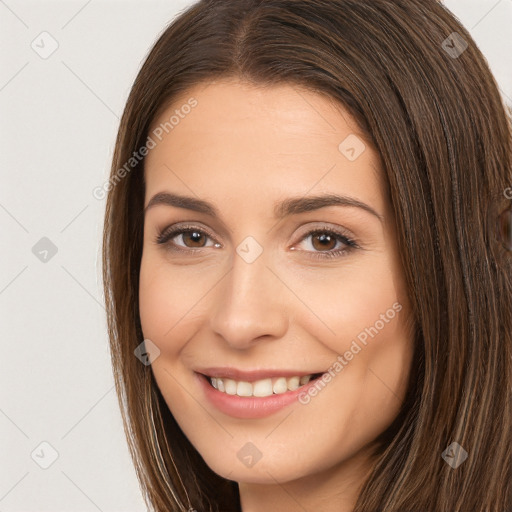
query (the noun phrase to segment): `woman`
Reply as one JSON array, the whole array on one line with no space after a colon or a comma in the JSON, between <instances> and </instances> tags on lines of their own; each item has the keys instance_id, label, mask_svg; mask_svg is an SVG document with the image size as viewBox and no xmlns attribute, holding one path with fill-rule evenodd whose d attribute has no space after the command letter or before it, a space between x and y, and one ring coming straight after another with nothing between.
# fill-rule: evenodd
<instances>
[{"instance_id":1,"label":"woman","mask_svg":"<svg viewBox=\"0 0 512 512\"><path fill-rule=\"evenodd\" d=\"M493 76L470 35L444 6L432 0L242 0L235 2L212 0L195 3L172 22L152 48L132 88L117 137L105 217L103 268L113 366L128 442L148 506L157 511L265 511L314 510L348 512L501 512L512 507L512 312L512 261L510 247L511 124Z\"/></svg>"}]
</instances>

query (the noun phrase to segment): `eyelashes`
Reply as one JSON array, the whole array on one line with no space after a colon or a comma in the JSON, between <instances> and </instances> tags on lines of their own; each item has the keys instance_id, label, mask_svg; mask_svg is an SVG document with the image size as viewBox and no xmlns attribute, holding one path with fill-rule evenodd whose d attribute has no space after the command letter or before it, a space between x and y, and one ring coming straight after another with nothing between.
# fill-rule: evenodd
<instances>
[{"instance_id":1,"label":"eyelashes","mask_svg":"<svg viewBox=\"0 0 512 512\"><path fill-rule=\"evenodd\" d=\"M209 247L219 248L221 246L214 237L208 230L192 225L181 225L179 226L169 226L158 233L154 241L158 245L165 246L165 249L178 254L196 254ZM295 246L301 243L308 239L312 238L312 242L313 250L303 250L297 251L305 253L310 257L320 259L327 259L341 257L346 255L356 249L360 248L356 241L349 237L345 234L329 227L317 227L304 234ZM186 235L192 236L192 243L202 242L202 238L209 238L215 242L211 245L201 245L197 247L189 247L176 244L173 239L181 236L181 242L183 243ZM342 245L342 248L327 250L315 250L314 242L320 242L320 248L326 241L328 245L334 242Z\"/></svg>"}]
</instances>

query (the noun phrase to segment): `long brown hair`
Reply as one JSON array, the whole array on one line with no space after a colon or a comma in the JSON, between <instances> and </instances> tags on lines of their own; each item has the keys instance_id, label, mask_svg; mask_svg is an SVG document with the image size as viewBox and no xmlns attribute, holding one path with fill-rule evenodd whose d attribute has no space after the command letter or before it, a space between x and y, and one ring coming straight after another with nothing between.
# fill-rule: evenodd
<instances>
[{"instance_id":1,"label":"long brown hair","mask_svg":"<svg viewBox=\"0 0 512 512\"><path fill-rule=\"evenodd\" d=\"M165 30L147 56L133 86L120 124L108 187L103 242L103 274L113 370L128 443L147 505L159 512L186 510L234 512L240 510L237 484L212 472L179 428L162 397L149 367L140 363L133 351L143 340L138 309L138 287L143 238L144 158L127 170L126 163L147 141L149 127L159 112L190 87L217 78L236 78L260 85L286 84L302 86L333 99L356 119L368 142L378 151L395 216L400 255L415 319L415 353L407 397L395 422L379 437L380 447L376 465L363 487L353 512L503 512L512 506L512 255L496 237L496 218L511 204L503 192L512 185L512 133L510 119L486 60L467 31L441 3L433 0L202 0L182 12ZM454 441L469 455L457 469L443 460L442 453Z\"/></svg>"}]
</instances>

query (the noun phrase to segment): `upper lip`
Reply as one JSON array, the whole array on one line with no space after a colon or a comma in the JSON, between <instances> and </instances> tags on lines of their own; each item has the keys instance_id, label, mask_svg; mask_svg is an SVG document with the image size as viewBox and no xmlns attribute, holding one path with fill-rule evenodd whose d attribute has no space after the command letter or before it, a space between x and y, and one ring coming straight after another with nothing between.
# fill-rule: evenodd
<instances>
[{"instance_id":1,"label":"upper lip","mask_svg":"<svg viewBox=\"0 0 512 512\"><path fill-rule=\"evenodd\" d=\"M227 378L239 381L251 382L267 378L280 377L287 377L313 375L319 373L323 373L323 370L317 371L290 370L288 369L267 369L241 370L231 367L210 367L212 368L196 369L195 371L209 377L216 378L214 377Z\"/></svg>"}]
</instances>

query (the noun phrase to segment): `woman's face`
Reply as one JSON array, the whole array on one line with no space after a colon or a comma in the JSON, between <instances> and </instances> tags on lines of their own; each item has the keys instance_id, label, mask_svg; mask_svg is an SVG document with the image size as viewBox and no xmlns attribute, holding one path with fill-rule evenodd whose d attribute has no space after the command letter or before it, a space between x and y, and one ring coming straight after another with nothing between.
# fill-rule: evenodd
<instances>
[{"instance_id":1,"label":"woman's face","mask_svg":"<svg viewBox=\"0 0 512 512\"><path fill-rule=\"evenodd\" d=\"M151 368L168 407L186 436L216 473L233 481L259 483L284 482L340 469L366 452L374 439L395 419L405 394L412 356L412 339L407 318L410 311L396 244L391 206L386 196L377 154L362 138L352 117L324 97L293 86L260 88L234 81L220 81L190 89L152 124L146 165L144 244L140 275L140 316L144 337L158 347L159 352ZM309 376L324 375L305 384Z\"/></svg>"}]
</instances>

